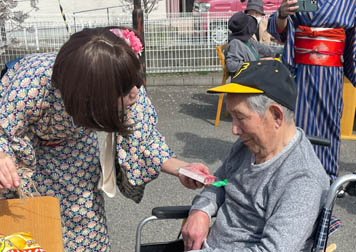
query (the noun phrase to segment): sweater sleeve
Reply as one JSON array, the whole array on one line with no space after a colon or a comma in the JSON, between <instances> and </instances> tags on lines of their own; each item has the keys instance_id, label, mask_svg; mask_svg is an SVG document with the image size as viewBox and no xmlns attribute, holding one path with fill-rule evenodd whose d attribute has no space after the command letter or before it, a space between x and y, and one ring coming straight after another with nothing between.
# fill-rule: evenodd
<instances>
[{"instance_id":1,"label":"sweater sleeve","mask_svg":"<svg viewBox=\"0 0 356 252\"><path fill-rule=\"evenodd\" d=\"M127 116L128 124L133 125L132 129L132 133L126 136L117 135L117 150L119 163L125 171L131 185L143 185L155 179L159 174L163 163L170 158L175 156L173 152L167 144L164 137L161 134L156 127L158 118L156 111L153 105L147 95L143 86L139 90L139 97L137 102L133 105L127 108L126 112Z\"/></svg>"},{"instance_id":2,"label":"sweater sleeve","mask_svg":"<svg viewBox=\"0 0 356 252\"><path fill-rule=\"evenodd\" d=\"M274 47L266 45L257 41L253 39L251 39L250 42L255 49L256 47L256 50L261 58L266 57L274 57L279 53L280 55L283 51L283 47Z\"/></svg>"},{"instance_id":3,"label":"sweater sleeve","mask_svg":"<svg viewBox=\"0 0 356 252\"><path fill-rule=\"evenodd\" d=\"M208 215L210 219L217 214L217 212L220 207L223 203L225 199L225 196L224 187L219 187L211 186L204 189L201 194L196 196L193 200L193 204L191 208L191 210L198 210L203 211L208 214Z\"/></svg>"},{"instance_id":4,"label":"sweater sleeve","mask_svg":"<svg viewBox=\"0 0 356 252\"><path fill-rule=\"evenodd\" d=\"M31 57L33 58L23 60L16 64L13 69L9 69L3 78L1 79L0 88L0 151L5 153L14 158L16 163L20 163L27 167L33 167L35 164L35 153L32 141L30 126L35 124L40 119L43 112L49 105L42 101L47 92L47 87L52 71L51 67L47 64L48 60L38 57Z\"/></svg>"}]
</instances>

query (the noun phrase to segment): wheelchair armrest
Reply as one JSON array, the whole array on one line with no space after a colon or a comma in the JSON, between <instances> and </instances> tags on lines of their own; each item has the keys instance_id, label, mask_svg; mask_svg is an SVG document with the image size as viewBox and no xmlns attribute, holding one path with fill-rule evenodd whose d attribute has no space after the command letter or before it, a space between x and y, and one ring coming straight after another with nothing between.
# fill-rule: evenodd
<instances>
[{"instance_id":1,"label":"wheelchair armrest","mask_svg":"<svg viewBox=\"0 0 356 252\"><path fill-rule=\"evenodd\" d=\"M331 142L330 139L323 138L314 136L310 136L308 135L307 137L312 144L323 146L330 146Z\"/></svg>"},{"instance_id":2,"label":"wheelchair armrest","mask_svg":"<svg viewBox=\"0 0 356 252\"><path fill-rule=\"evenodd\" d=\"M191 205L187 206L170 206L160 207L156 207L152 209L152 215L156 216L159 219L183 219L188 217L191 206Z\"/></svg>"}]
</instances>

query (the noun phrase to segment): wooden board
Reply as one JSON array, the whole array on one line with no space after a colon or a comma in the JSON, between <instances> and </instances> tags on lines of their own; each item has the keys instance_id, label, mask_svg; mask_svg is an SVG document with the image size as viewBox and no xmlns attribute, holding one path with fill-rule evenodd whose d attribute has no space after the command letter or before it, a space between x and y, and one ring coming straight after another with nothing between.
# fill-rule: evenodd
<instances>
[{"instance_id":1,"label":"wooden board","mask_svg":"<svg viewBox=\"0 0 356 252\"><path fill-rule=\"evenodd\" d=\"M32 238L47 252L59 252L64 251L63 246L60 212L59 202L57 198L46 196L41 197L35 197L24 200L17 199L5 200L0 200L0 233L6 236L18 232L29 232L32 234Z\"/></svg>"},{"instance_id":2,"label":"wooden board","mask_svg":"<svg viewBox=\"0 0 356 252\"><path fill-rule=\"evenodd\" d=\"M344 79L343 94L343 99L344 105L343 112L340 124L341 132L341 139L348 140L356 140L356 134L353 134L353 130L355 114L356 100L356 88L354 88L350 81L345 77Z\"/></svg>"}]
</instances>

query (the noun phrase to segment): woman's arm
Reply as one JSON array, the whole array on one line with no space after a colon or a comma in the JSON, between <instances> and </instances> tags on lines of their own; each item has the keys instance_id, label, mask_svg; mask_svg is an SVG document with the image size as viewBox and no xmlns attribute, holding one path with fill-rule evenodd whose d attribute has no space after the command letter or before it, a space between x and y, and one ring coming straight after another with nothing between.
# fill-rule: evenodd
<instances>
[{"instance_id":1,"label":"woman's arm","mask_svg":"<svg viewBox=\"0 0 356 252\"><path fill-rule=\"evenodd\" d=\"M175 158L171 158L169 159L163 163L162 167L162 171L169 174L176 176L178 176L181 183L186 187L190 189L195 189L200 188L204 186L203 184L183 175L179 174L178 171L179 168L183 168L191 170L208 176L210 175L208 167L201 163L188 163L184 161Z\"/></svg>"},{"instance_id":2,"label":"woman's arm","mask_svg":"<svg viewBox=\"0 0 356 252\"><path fill-rule=\"evenodd\" d=\"M116 135L117 144L118 162L128 174L136 174L131 176L131 180L136 179L140 183L146 184L159 176L160 171L179 177L182 184L190 189L197 189L204 185L186 177L178 174L178 168L193 165L198 170L204 174L209 174L209 170L205 165L195 163L191 164L181 160L177 159L165 140L156 127L158 118L157 114L154 107L146 93L144 86L139 89L139 97L136 103L127 109L128 123L133 125L133 133L125 137L120 135Z\"/></svg>"},{"instance_id":3,"label":"woman's arm","mask_svg":"<svg viewBox=\"0 0 356 252\"><path fill-rule=\"evenodd\" d=\"M297 2L297 0L283 0L279 8L278 13L276 20L276 24L278 32L281 33L286 29L288 21L288 16L290 15L294 15L298 8L298 6L296 6Z\"/></svg>"},{"instance_id":4,"label":"woman's arm","mask_svg":"<svg viewBox=\"0 0 356 252\"><path fill-rule=\"evenodd\" d=\"M36 159L31 137L29 137L28 132L29 125L33 125L38 121L47 105L42 102L45 95L50 76L50 72L51 64L46 64L55 58L49 53L45 58L40 56L30 56L18 63L4 75L0 82L0 95L1 99L0 104L0 176L0 190L2 187L9 188L15 188L19 186L20 182L17 169L18 164L31 168L35 166ZM32 64L26 62L31 59ZM32 67L36 64L37 68Z\"/></svg>"},{"instance_id":5,"label":"woman's arm","mask_svg":"<svg viewBox=\"0 0 356 252\"><path fill-rule=\"evenodd\" d=\"M178 159L176 158L171 158L169 159L163 163L162 167L162 171L166 173L171 175L178 176L178 169L182 167L187 166L189 163L186 162Z\"/></svg>"}]
</instances>

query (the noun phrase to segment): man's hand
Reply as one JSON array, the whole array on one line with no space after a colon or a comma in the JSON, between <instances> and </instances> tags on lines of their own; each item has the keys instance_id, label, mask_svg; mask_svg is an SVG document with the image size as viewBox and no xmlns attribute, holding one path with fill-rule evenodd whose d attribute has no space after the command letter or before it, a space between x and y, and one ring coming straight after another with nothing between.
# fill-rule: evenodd
<instances>
[{"instance_id":1,"label":"man's hand","mask_svg":"<svg viewBox=\"0 0 356 252\"><path fill-rule=\"evenodd\" d=\"M13 160L6 154L2 152L0 152L0 189L6 188L8 189L13 188L13 189L17 188L20 184L20 179L17 172L16 166Z\"/></svg>"},{"instance_id":2,"label":"man's hand","mask_svg":"<svg viewBox=\"0 0 356 252\"><path fill-rule=\"evenodd\" d=\"M182 235L184 242L185 251L193 250L197 250L201 249L202 245L208 234L210 225L210 221L209 217L205 212L197 210L192 210L184 225L182 229Z\"/></svg>"},{"instance_id":3,"label":"man's hand","mask_svg":"<svg viewBox=\"0 0 356 252\"><path fill-rule=\"evenodd\" d=\"M202 175L210 176L209 169L208 167L201 163L191 163L181 168L183 168L194 172L195 172ZM196 189L200 188L204 186L205 185L201 183L188 177L181 174L179 174L179 179L182 184L189 189Z\"/></svg>"}]
</instances>

